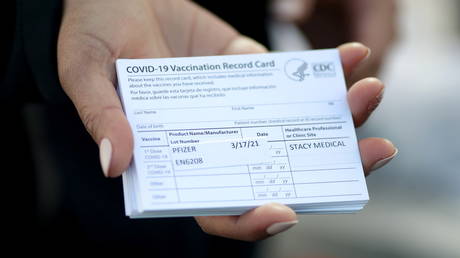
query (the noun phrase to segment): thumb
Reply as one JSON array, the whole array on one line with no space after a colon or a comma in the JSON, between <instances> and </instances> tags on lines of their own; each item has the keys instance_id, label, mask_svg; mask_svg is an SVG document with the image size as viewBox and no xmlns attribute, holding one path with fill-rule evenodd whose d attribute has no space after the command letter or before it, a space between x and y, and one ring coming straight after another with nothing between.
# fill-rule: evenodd
<instances>
[{"instance_id":1,"label":"thumb","mask_svg":"<svg viewBox=\"0 0 460 258\"><path fill-rule=\"evenodd\" d=\"M94 140L99 145L100 151L100 159L103 172L106 177L116 177L122 174L127 168L132 157L133 141L131 129L123 112L121 104L114 86L115 75L114 74L114 60L111 60L111 53L96 39L92 39L83 41L79 40L75 40L72 36L67 35L60 39L58 45L58 66L60 82L65 92L70 98L75 106L84 125ZM80 51L70 51L77 48ZM86 42L82 46L82 42Z\"/></svg>"}]
</instances>

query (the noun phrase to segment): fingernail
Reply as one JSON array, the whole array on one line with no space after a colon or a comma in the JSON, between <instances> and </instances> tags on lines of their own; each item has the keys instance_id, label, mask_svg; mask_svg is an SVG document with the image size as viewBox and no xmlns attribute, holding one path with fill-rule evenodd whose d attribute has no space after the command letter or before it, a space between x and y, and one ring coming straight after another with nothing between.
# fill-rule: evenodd
<instances>
[{"instance_id":1,"label":"fingernail","mask_svg":"<svg viewBox=\"0 0 460 258\"><path fill-rule=\"evenodd\" d=\"M395 147L395 151L392 155L377 162L372 166L371 171L376 170L384 166L392 160L398 154L399 150L396 148Z\"/></svg>"},{"instance_id":2,"label":"fingernail","mask_svg":"<svg viewBox=\"0 0 460 258\"><path fill-rule=\"evenodd\" d=\"M373 51L369 48L366 49L368 50L366 55L364 59L365 60L369 58L372 52Z\"/></svg>"},{"instance_id":3,"label":"fingernail","mask_svg":"<svg viewBox=\"0 0 460 258\"><path fill-rule=\"evenodd\" d=\"M384 89L382 89L379 94L375 97L373 101L371 101L368 107L369 114L371 112L372 112L378 107L382 100L383 99Z\"/></svg>"},{"instance_id":4,"label":"fingernail","mask_svg":"<svg viewBox=\"0 0 460 258\"><path fill-rule=\"evenodd\" d=\"M112 146L110 140L107 138L103 138L99 146L100 154L100 161L103 172L105 177L108 177L108 173L111 159L112 153Z\"/></svg>"},{"instance_id":5,"label":"fingernail","mask_svg":"<svg viewBox=\"0 0 460 258\"><path fill-rule=\"evenodd\" d=\"M289 229L298 223L298 220L293 220L295 221L281 222L275 223L269 226L266 230L266 232L270 235L275 235Z\"/></svg>"}]
</instances>

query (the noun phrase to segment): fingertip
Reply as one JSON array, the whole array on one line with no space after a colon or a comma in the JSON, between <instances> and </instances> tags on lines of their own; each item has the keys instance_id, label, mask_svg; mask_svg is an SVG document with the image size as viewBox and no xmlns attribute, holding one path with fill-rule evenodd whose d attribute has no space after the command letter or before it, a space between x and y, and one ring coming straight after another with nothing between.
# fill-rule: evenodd
<instances>
[{"instance_id":1,"label":"fingertip","mask_svg":"<svg viewBox=\"0 0 460 258\"><path fill-rule=\"evenodd\" d=\"M384 140L386 144L386 154L384 155L385 157L377 161L373 164L369 170L369 172L375 171L376 170L386 165L387 164L397 156L399 152L399 149L394 146L393 143L386 139L384 139Z\"/></svg>"},{"instance_id":2,"label":"fingertip","mask_svg":"<svg viewBox=\"0 0 460 258\"><path fill-rule=\"evenodd\" d=\"M375 109L377 108L383 98L383 95L385 87L383 83L378 78L369 77L371 78L366 78L359 81L349 88L347 98L353 117L356 128L364 123Z\"/></svg>"},{"instance_id":3,"label":"fingertip","mask_svg":"<svg viewBox=\"0 0 460 258\"><path fill-rule=\"evenodd\" d=\"M338 49L341 51L354 51L364 57L369 55L370 53L370 48L367 47L367 46L360 42L348 42L339 46Z\"/></svg>"},{"instance_id":4,"label":"fingertip","mask_svg":"<svg viewBox=\"0 0 460 258\"><path fill-rule=\"evenodd\" d=\"M254 212L253 216L257 217L258 215L262 219L272 219L276 218L277 221L288 221L295 220L297 217L296 213L289 207L283 204L272 202L274 203L269 203L264 205L257 208L252 212Z\"/></svg>"},{"instance_id":5,"label":"fingertip","mask_svg":"<svg viewBox=\"0 0 460 258\"><path fill-rule=\"evenodd\" d=\"M370 56L371 52L370 48L361 43L357 42L350 42L339 46L338 48L342 62L343 67L345 76L349 76L352 72L362 61L366 59Z\"/></svg>"},{"instance_id":6,"label":"fingertip","mask_svg":"<svg viewBox=\"0 0 460 258\"><path fill-rule=\"evenodd\" d=\"M396 149L395 144L394 146L393 142L388 139L384 138L379 138L384 142L386 146L386 150L389 151Z\"/></svg>"},{"instance_id":7,"label":"fingertip","mask_svg":"<svg viewBox=\"0 0 460 258\"><path fill-rule=\"evenodd\" d=\"M267 48L258 42L248 37L244 36L238 36L230 42L227 46L221 53L227 55L240 54L263 53L267 52Z\"/></svg>"},{"instance_id":8,"label":"fingertip","mask_svg":"<svg viewBox=\"0 0 460 258\"><path fill-rule=\"evenodd\" d=\"M271 1L270 10L274 17L279 20L285 22L300 22L306 20L310 14L313 8L314 2L312 1L305 1L299 0L301 1L283 0L274 0L276 1Z\"/></svg>"},{"instance_id":9,"label":"fingertip","mask_svg":"<svg viewBox=\"0 0 460 258\"><path fill-rule=\"evenodd\" d=\"M106 178L109 177L109 173L110 165L112 159L112 155L113 151L112 146L110 139L105 137L100 141L99 146L99 154L100 162L103 173Z\"/></svg>"},{"instance_id":10,"label":"fingertip","mask_svg":"<svg viewBox=\"0 0 460 258\"><path fill-rule=\"evenodd\" d=\"M111 158L109 164L105 169L102 165L105 176L113 178L120 176L123 172L127 170L132 158L133 148L133 141L131 129L127 120L123 112L119 109L115 109L105 113L105 118L101 119L106 124L101 128L102 132L100 133L104 139L110 139L111 147ZM101 165L104 163L101 157Z\"/></svg>"},{"instance_id":11,"label":"fingertip","mask_svg":"<svg viewBox=\"0 0 460 258\"><path fill-rule=\"evenodd\" d=\"M359 141L359 146L364 170L367 175L373 171L389 163L392 159L398 155L399 151L391 141L387 139L381 138L367 138Z\"/></svg>"},{"instance_id":12,"label":"fingertip","mask_svg":"<svg viewBox=\"0 0 460 258\"><path fill-rule=\"evenodd\" d=\"M270 203L266 205L261 207L261 212L265 213L270 215L272 220L267 220L265 228L265 233L271 236L278 234L287 230L294 226L298 223L297 215L292 209L285 205L278 203Z\"/></svg>"},{"instance_id":13,"label":"fingertip","mask_svg":"<svg viewBox=\"0 0 460 258\"><path fill-rule=\"evenodd\" d=\"M263 239L286 230L293 226L297 223L297 215L292 209L285 205L277 203L270 203L259 207L241 216L238 220L237 224L241 227L246 229L247 231L245 235L247 241L253 241Z\"/></svg>"},{"instance_id":14,"label":"fingertip","mask_svg":"<svg viewBox=\"0 0 460 258\"><path fill-rule=\"evenodd\" d=\"M357 82L350 87L349 92L349 93L354 92L360 92L373 93L377 92L377 93L383 90L385 86L383 82L379 79L374 77L369 77L362 79Z\"/></svg>"},{"instance_id":15,"label":"fingertip","mask_svg":"<svg viewBox=\"0 0 460 258\"><path fill-rule=\"evenodd\" d=\"M246 241L254 241L264 239L275 234L285 231L298 223L296 213L290 208L282 204L274 203L269 203L251 210L239 216L217 216L195 217L195 218L203 231L209 234Z\"/></svg>"},{"instance_id":16,"label":"fingertip","mask_svg":"<svg viewBox=\"0 0 460 258\"><path fill-rule=\"evenodd\" d=\"M294 220L292 221L278 222L271 225L266 229L267 234L271 235L275 235L285 231L296 225L298 222L298 220Z\"/></svg>"}]
</instances>

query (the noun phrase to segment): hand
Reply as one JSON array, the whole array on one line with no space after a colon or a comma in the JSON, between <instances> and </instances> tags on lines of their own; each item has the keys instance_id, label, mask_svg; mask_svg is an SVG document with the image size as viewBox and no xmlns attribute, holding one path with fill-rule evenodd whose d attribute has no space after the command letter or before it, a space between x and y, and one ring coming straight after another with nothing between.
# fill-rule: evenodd
<instances>
[{"instance_id":1,"label":"hand","mask_svg":"<svg viewBox=\"0 0 460 258\"><path fill-rule=\"evenodd\" d=\"M196 218L203 230L208 233L233 238L250 241L262 239L285 230L294 225L297 221L297 217L294 211L288 207L284 205L274 203L262 206L252 210L240 216L228 216L198 217ZM375 78L367 78L357 82L349 88L347 97L354 120L355 126L359 127L365 122L372 112L379 104L383 96L384 86L381 81ZM366 176L372 171L388 163L398 152L391 142L385 139L379 138L367 138L359 141L359 146L364 169ZM339 49L345 76L347 77L351 76L358 65L368 57L369 49L360 43L349 43L340 46Z\"/></svg>"},{"instance_id":2,"label":"hand","mask_svg":"<svg viewBox=\"0 0 460 258\"><path fill-rule=\"evenodd\" d=\"M394 0L349 0L345 1L339 0L273 0L272 8L276 17L280 20L297 23L314 48L327 48L334 47L345 42L355 41L360 42L368 46L372 51L372 55L355 71L353 76L348 80L355 83L358 79L370 76L376 76L378 72L386 53L394 38L396 33L396 4Z\"/></svg>"},{"instance_id":3,"label":"hand","mask_svg":"<svg viewBox=\"0 0 460 258\"><path fill-rule=\"evenodd\" d=\"M115 74L114 63L117 58L144 58L182 56L254 53L266 52L265 48L254 41L241 35L228 25L192 2L183 0L130 0L67 0L64 5L64 13L58 41L58 66L60 80L63 88L74 104L86 128L100 148L102 169L107 177L117 177L127 168L132 157L133 137L115 89ZM227 237L245 240L261 239L268 236L267 229L273 223L295 221L296 215L290 208L279 204L268 204L239 216L197 217L197 221L205 232ZM355 84L349 91L348 97L356 125L362 124L379 102L384 85L376 79L365 79ZM361 140L360 145L363 163L366 173L370 172L371 168L394 154L396 150L388 140L373 138ZM356 43L341 46L340 51L345 72L349 75L367 55L368 49L360 44ZM284 227L277 225L271 227L269 232L275 233Z\"/></svg>"},{"instance_id":4,"label":"hand","mask_svg":"<svg viewBox=\"0 0 460 258\"><path fill-rule=\"evenodd\" d=\"M127 168L132 156L133 141L131 131L123 112L115 88L115 74L114 63L117 58L142 58L210 55L261 52L266 51L264 47L252 40L242 36L227 24L190 1L180 0L96 0L66 0L64 4L63 18L58 41L58 65L60 81L64 90L73 102L86 128L96 142L105 146L101 152L102 166L106 176L117 177Z\"/></svg>"}]
</instances>

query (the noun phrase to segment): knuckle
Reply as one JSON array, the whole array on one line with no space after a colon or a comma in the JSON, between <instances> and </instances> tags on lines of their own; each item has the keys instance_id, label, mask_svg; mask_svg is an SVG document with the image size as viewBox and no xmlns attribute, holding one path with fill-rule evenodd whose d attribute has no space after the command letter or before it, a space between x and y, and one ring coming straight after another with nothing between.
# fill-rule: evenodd
<instances>
[{"instance_id":1,"label":"knuckle","mask_svg":"<svg viewBox=\"0 0 460 258\"><path fill-rule=\"evenodd\" d=\"M102 38L96 34L87 32L82 32L80 35L81 39L78 41L85 42L82 55L83 54L85 58L89 58L94 61L98 63L112 63L117 59L118 53L114 51L115 47L112 46L112 43Z\"/></svg>"},{"instance_id":2,"label":"knuckle","mask_svg":"<svg viewBox=\"0 0 460 258\"><path fill-rule=\"evenodd\" d=\"M118 55L111 43L93 33L85 32L79 32L67 37L61 36L58 44L58 72L60 81L64 89L66 89L87 77L82 75L86 75L95 71L100 71L105 77L113 79L114 73L112 66Z\"/></svg>"}]
</instances>

